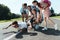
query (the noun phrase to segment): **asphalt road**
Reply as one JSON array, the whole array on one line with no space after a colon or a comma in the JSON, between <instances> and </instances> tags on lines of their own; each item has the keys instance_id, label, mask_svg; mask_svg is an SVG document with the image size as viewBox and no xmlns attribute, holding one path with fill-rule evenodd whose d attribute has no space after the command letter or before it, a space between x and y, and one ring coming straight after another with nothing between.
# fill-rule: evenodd
<instances>
[{"instance_id":1,"label":"asphalt road","mask_svg":"<svg viewBox=\"0 0 60 40\"><path fill-rule=\"evenodd\" d=\"M44 27L43 23L40 26L39 30L35 31L33 30L31 31L31 33L25 33L25 34L22 34L23 35L16 33L17 32L17 29L14 29L13 27L8 28L7 30L2 30L2 28L7 27L11 22L7 22L7 23L0 23L0 40L60 40L60 20L52 19L56 23L58 24L58 30L56 31L56 30L55 31L53 25L48 23L48 30L47 31L42 31L42 28ZM31 35L31 34L33 34ZM20 35L21 35L21 36Z\"/></svg>"}]
</instances>

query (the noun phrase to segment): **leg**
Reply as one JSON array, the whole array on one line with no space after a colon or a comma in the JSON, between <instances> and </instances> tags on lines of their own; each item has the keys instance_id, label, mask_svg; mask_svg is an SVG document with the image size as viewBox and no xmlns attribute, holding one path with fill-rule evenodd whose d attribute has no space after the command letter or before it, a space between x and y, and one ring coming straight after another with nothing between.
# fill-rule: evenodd
<instances>
[{"instance_id":1,"label":"leg","mask_svg":"<svg viewBox=\"0 0 60 40\"><path fill-rule=\"evenodd\" d=\"M26 20L28 19L28 14L25 14Z\"/></svg>"},{"instance_id":2,"label":"leg","mask_svg":"<svg viewBox=\"0 0 60 40\"><path fill-rule=\"evenodd\" d=\"M57 24L56 24L49 18L48 17L48 21L54 25L55 30L59 29L57 28Z\"/></svg>"},{"instance_id":3,"label":"leg","mask_svg":"<svg viewBox=\"0 0 60 40\"><path fill-rule=\"evenodd\" d=\"M28 26L28 31L29 33L32 28L32 26L30 22L30 21L27 22Z\"/></svg>"},{"instance_id":4,"label":"leg","mask_svg":"<svg viewBox=\"0 0 60 40\"><path fill-rule=\"evenodd\" d=\"M44 25L45 27L41 30L47 30L47 18L45 16L44 21Z\"/></svg>"},{"instance_id":5,"label":"leg","mask_svg":"<svg viewBox=\"0 0 60 40\"><path fill-rule=\"evenodd\" d=\"M24 23L24 14L22 14L22 20Z\"/></svg>"},{"instance_id":6,"label":"leg","mask_svg":"<svg viewBox=\"0 0 60 40\"><path fill-rule=\"evenodd\" d=\"M48 17L48 21L52 24L54 25L55 23L49 18Z\"/></svg>"}]
</instances>

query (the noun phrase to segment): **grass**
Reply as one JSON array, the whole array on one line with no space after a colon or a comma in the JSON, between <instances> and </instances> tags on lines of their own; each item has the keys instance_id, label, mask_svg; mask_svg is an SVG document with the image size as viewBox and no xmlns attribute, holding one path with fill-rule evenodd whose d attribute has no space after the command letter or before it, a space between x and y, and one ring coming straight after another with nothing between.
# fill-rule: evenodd
<instances>
[{"instance_id":1,"label":"grass","mask_svg":"<svg viewBox=\"0 0 60 40\"><path fill-rule=\"evenodd\" d=\"M55 17L51 17L54 18L59 19L60 21L60 16L53 16Z\"/></svg>"},{"instance_id":2,"label":"grass","mask_svg":"<svg viewBox=\"0 0 60 40\"><path fill-rule=\"evenodd\" d=\"M21 18L14 18L16 19L6 20L0 20L0 23L8 22L15 21L21 21L23 19ZM60 16L55 16L53 17L50 18L55 18L60 20Z\"/></svg>"},{"instance_id":3,"label":"grass","mask_svg":"<svg viewBox=\"0 0 60 40\"><path fill-rule=\"evenodd\" d=\"M6 20L0 20L0 23L8 22L15 21L21 21L23 19L21 18L14 18L16 19Z\"/></svg>"}]
</instances>

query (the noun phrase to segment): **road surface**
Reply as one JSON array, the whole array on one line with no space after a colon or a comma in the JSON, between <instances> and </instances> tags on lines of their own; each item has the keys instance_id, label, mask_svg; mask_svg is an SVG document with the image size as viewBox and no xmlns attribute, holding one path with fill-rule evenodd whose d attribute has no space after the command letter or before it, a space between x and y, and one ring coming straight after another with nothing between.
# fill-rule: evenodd
<instances>
[{"instance_id":1,"label":"road surface","mask_svg":"<svg viewBox=\"0 0 60 40\"><path fill-rule=\"evenodd\" d=\"M39 30L35 31L33 29L31 33L26 33L20 36L21 35L16 33L17 31L17 29L15 29L12 27L11 27L6 30L2 30L2 28L4 28L8 26L11 22L4 23L0 23L0 40L60 40L60 20L54 19L52 19L54 22L58 24L58 30L57 31L55 30L54 29L53 25L50 25L48 22L48 30L46 31L42 31L43 26L44 27L43 23L41 24ZM31 35L32 34L34 35ZM17 37L16 38L16 36L17 36Z\"/></svg>"}]
</instances>

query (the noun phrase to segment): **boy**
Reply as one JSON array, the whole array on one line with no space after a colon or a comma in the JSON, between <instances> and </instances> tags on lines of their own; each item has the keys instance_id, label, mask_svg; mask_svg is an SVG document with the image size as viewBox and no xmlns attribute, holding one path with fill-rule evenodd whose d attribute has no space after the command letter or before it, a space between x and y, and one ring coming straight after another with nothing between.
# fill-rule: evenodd
<instances>
[{"instance_id":1,"label":"boy","mask_svg":"<svg viewBox=\"0 0 60 40\"><path fill-rule=\"evenodd\" d=\"M28 18L28 14L27 3L24 3L22 6L22 7L20 11L22 15L22 20L24 23L25 20L24 19L25 17L27 21Z\"/></svg>"},{"instance_id":2,"label":"boy","mask_svg":"<svg viewBox=\"0 0 60 40\"><path fill-rule=\"evenodd\" d=\"M19 23L16 21L12 22L8 27L2 29L7 29L12 26L12 27L17 28L18 28L18 31L21 32L27 32L27 23L25 22L21 22Z\"/></svg>"},{"instance_id":3,"label":"boy","mask_svg":"<svg viewBox=\"0 0 60 40\"><path fill-rule=\"evenodd\" d=\"M36 9L36 12L39 13L40 13L40 11L37 5L38 3L38 1L33 1L32 4L34 4L30 7L33 9Z\"/></svg>"}]
</instances>

